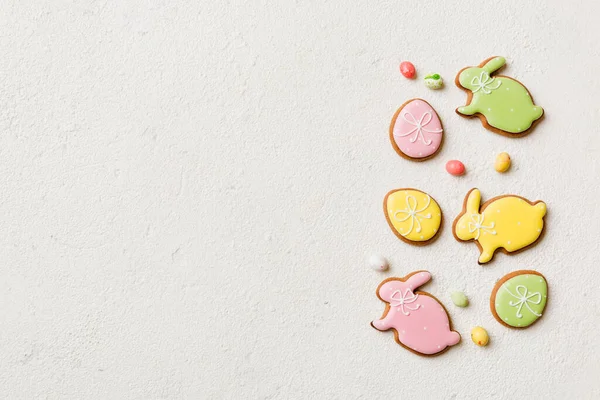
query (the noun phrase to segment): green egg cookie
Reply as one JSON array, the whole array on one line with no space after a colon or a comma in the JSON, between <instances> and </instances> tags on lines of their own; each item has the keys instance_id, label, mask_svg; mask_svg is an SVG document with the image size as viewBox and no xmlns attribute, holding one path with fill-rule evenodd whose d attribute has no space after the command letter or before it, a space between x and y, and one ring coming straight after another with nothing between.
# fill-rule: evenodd
<instances>
[{"instance_id":1,"label":"green egg cookie","mask_svg":"<svg viewBox=\"0 0 600 400\"><path fill-rule=\"evenodd\" d=\"M530 326L538 320L543 314L546 305L548 292L547 282L544 276L535 271L529 270L522 270L513 272L505 276L494 286L490 300L491 311L496 319L505 326L513 328L525 328Z\"/></svg>"}]
</instances>

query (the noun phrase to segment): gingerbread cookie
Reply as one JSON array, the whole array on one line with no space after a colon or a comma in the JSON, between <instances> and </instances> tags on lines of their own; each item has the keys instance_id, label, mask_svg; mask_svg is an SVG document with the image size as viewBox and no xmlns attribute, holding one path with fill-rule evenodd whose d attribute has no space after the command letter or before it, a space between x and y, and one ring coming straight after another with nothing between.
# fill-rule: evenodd
<instances>
[{"instance_id":1,"label":"gingerbread cookie","mask_svg":"<svg viewBox=\"0 0 600 400\"><path fill-rule=\"evenodd\" d=\"M500 323L511 328L527 328L536 322L542 315L546 305L548 293L548 287L547 282L544 276L536 271L528 270L521 270L510 273L497 282L491 294L490 303L491 312Z\"/></svg>"},{"instance_id":2,"label":"gingerbread cookie","mask_svg":"<svg viewBox=\"0 0 600 400\"><path fill-rule=\"evenodd\" d=\"M407 159L417 161L424 161L434 156L439 150L443 142L443 127L438 115L431 105L424 100L416 98L405 102L396 112L391 122L389 132L392 145L395 151L401 156Z\"/></svg>"},{"instance_id":3,"label":"gingerbread cookie","mask_svg":"<svg viewBox=\"0 0 600 400\"><path fill-rule=\"evenodd\" d=\"M430 196L426 193L415 189L405 188L391 191L385 196L384 203L384 211L386 219L390 227L397 237L409 244L422 245L427 244L436 237L440 229L442 222L442 215L441 210L437 202Z\"/></svg>"},{"instance_id":4,"label":"gingerbread cookie","mask_svg":"<svg viewBox=\"0 0 600 400\"><path fill-rule=\"evenodd\" d=\"M500 75L490 76L505 65L505 59L501 57L493 57L484 61L476 67L467 67L461 70L456 76L455 83L459 88L468 92L467 104L456 109L457 113L464 117L478 116L486 129L510 137L518 137L527 134L532 128L535 122L540 120L544 112L542 107L535 105L529 92L523 84L512 78Z\"/></svg>"},{"instance_id":5,"label":"gingerbread cookie","mask_svg":"<svg viewBox=\"0 0 600 400\"><path fill-rule=\"evenodd\" d=\"M421 355L436 355L444 351L450 346L457 344L461 338L460 334L452 330L451 322L445 308L435 297L428 293L420 291L415 291L418 287L428 282L431 278L431 274L426 271L416 271L402 278L389 278L383 281L377 288L377 297L387 304L381 318L370 323L374 328L380 331L394 330L395 339L397 343L414 353Z\"/></svg>"},{"instance_id":6,"label":"gingerbread cookie","mask_svg":"<svg viewBox=\"0 0 600 400\"><path fill-rule=\"evenodd\" d=\"M479 264L487 263L492 259L496 250L501 248L506 253L512 253L527 248L538 240L544 227L543 217L546 213L546 204L541 201L531 202L521 197L513 195L505 195L493 198L489 200L480 206L481 196L479 189L472 189L467 195L464 202L463 210L453 222L453 234L458 241L475 241L480 251Z\"/></svg>"}]
</instances>

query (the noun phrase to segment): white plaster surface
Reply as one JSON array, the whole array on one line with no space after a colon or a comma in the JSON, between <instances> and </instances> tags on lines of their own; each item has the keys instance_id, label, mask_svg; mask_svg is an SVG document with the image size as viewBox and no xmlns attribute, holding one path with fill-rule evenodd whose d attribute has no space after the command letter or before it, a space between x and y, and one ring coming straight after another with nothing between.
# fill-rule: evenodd
<instances>
[{"instance_id":1,"label":"white plaster surface","mask_svg":"<svg viewBox=\"0 0 600 400\"><path fill-rule=\"evenodd\" d=\"M595 399L600 398L600 279L598 250L600 239L599 23L600 2L594 1L324 1L67 1L2 0L0 12L0 399ZM440 357L423 359L404 350L387 334L375 331L368 323L384 310L374 291L383 277L402 276L415 269L429 269L435 279L423 288L444 301L464 341ZM477 266L477 246L455 242L450 227L468 189L477 185L486 198L510 192L548 203L547 233L537 247L511 257L501 254L489 266ZM456 71L493 55L507 56L506 74L524 81L547 116L532 134L519 141L484 131L478 120L464 120L453 112L467 97L452 84ZM552 289L545 317L529 330L512 331L495 322L488 308L489 295L496 280L512 270L534 268L546 275ZM423 97L438 110L447 131L442 153L426 163L411 163L397 156L388 141L388 124L397 107L410 97ZM446 213L440 239L428 247L412 247L395 238L382 215L382 200L387 190L411 186L431 193ZM412 60L421 76L436 71L446 79L446 89L435 92L398 74L398 63ZM477 324L489 329L492 344L482 349L470 342L469 330ZM512 170L504 176L493 171L494 156L504 150L515 160ZM365 261L371 253L388 256L392 268L383 274L371 270ZM447 159L463 160L469 173L459 179L444 172ZM472 302L465 310L451 305L450 291L463 290Z\"/></svg>"}]
</instances>

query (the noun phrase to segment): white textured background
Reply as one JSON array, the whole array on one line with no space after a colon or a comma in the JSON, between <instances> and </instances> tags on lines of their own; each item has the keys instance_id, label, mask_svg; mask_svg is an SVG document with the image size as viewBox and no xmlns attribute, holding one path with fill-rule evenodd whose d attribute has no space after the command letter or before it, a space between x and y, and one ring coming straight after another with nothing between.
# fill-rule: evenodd
<instances>
[{"instance_id":1,"label":"white textured background","mask_svg":"<svg viewBox=\"0 0 600 400\"><path fill-rule=\"evenodd\" d=\"M598 1L463 1L459 7L436 1L61 1L5 0L0 5L0 397L6 399L148 399L343 398L446 399L573 398L600 398L599 324L600 147ZM435 279L423 288L444 300L464 341L437 359L414 356L368 324L384 310L374 291L383 277L404 275L416 269L430 269ZM486 198L510 192L548 203L547 233L538 246L511 258L501 254L488 266L478 267L476 245L456 243L449 228L468 189L478 186ZM485 131L477 120L464 120L453 112L467 97L451 83L458 69L494 55L506 55L509 66L502 72L525 82L547 117L528 138L512 140ZM494 282L508 271L535 268L548 278L552 290L545 317L530 330L510 331L493 320L487 305ZM382 200L388 189L413 186L434 195L445 213L445 227L436 243L422 248L405 245L390 232L382 213ZM442 153L426 163L412 163L398 157L388 141L388 124L397 107L411 97L424 97L439 111L447 133ZM402 59L412 60L421 75L438 71L447 81L446 89L436 92L401 77L396 67ZM394 265L384 275L367 269L364 259L372 253L388 256ZM469 331L476 324L488 328L492 344L482 349L470 342ZM503 176L492 170L494 156L508 150L515 167ZM457 179L444 172L445 161L456 157L464 162L469 174ZM452 306L447 293L464 289L473 304L465 310Z\"/></svg>"}]
</instances>

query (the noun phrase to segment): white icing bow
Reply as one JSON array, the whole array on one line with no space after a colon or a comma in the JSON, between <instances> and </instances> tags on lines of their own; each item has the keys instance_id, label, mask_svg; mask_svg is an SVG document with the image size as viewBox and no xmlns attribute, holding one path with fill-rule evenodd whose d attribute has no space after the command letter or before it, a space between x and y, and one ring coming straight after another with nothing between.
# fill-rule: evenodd
<instances>
[{"instance_id":1,"label":"white icing bow","mask_svg":"<svg viewBox=\"0 0 600 400\"><path fill-rule=\"evenodd\" d=\"M542 297L540 293L536 292L529 294L528 289L522 285L518 285L515 289L517 296L513 293L505 286L506 291L512 296L519 300L517 302L509 301L509 305L513 307L518 307L516 314L517 318L522 318L521 312L524 305L530 312L539 317L541 315L532 310L528 303L538 305L541 303ZM538 300L531 300L535 298Z\"/></svg>"},{"instance_id":2,"label":"white icing bow","mask_svg":"<svg viewBox=\"0 0 600 400\"><path fill-rule=\"evenodd\" d=\"M471 220L468 224L469 232L472 233L476 232L475 240L478 240L480 236L482 230L493 235L496 235L496 231L492 229L495 227L495 222L491 222L491 224L487 226L483 225L484 219L484 213L480 214L471 214Z\"/></svg>"},{"instance_id":3,"label":"white icing bow","mask_svg":"<svg viewBox=\"0 0 600 400\"><path fill-rule=\"evenodd\" d=\"M416 232L420 233L422 229L421 224L419 219L431 219L431 215L432 214L428 213L424 215L420 214L430 206L431 199L427 194L426 199L426 203L424 207L417 209L418 203L414 196L408 194L406 197L407 210L399 210L394 213L394 217L397 221L402 222L407 221L410 217L411 223L409 228L406 233L401 233L404 237L411 233L414 226L417 225ZM403 218L399 218L398 215L399 213L407 214L407 216Z\"/></svg>"},{"instance_id":4,"label":"white icing bow","mask_svg":"<svg viewBox=\"0 0 600 400\"><path fill-rule=\"evenodd\" d=\"M421 307L417 304L413 306L409 305L413 303L417 300L418 296L412 292L408 287L403 295L401 290L394 291L389 299L395 302L390 302L390 306L395 307L400 307L402 313L407 316L410 315L410 312L405 310L415 311Z\"/></svg>"},{"instance_id":5,"label":"white icing bow","mask_svg":"<svg viewBox=\"0 0 600 400\"><path fill-rule=\"evenodd\" d=\"M417 122L416 118L409 112L407 111L402 114L402 118L409 124L415 127L408 132L401 134L394 134L397 136L403 137L408 136L414 133L414 137L410 138L409 141L414 144L420 137L422 142L428 146L432 144L432 140L426 139L423 132L433 133L438 134L444 131L441 129L436 129L430 130L425 128L432 120L432 116L430 112L425 112Z\"/></svg>"},{"instance_id":6,"label":"white icing bow","mask_svg":"<svg viewBox=\"0 0 600 400\"><path fill-rule=\"evenodd\" d=\"M478 92L480 90L486 94L490 94L492 90L496 90L500 86L502 82L499 80L497 81L497 85L494 87L491 86L495 79L490 76L487 71L482 71L480 76L476 76L471 80L471 84L477 87L477 89L471 91L474 93Z\"/></svg>"}]
</instances>

